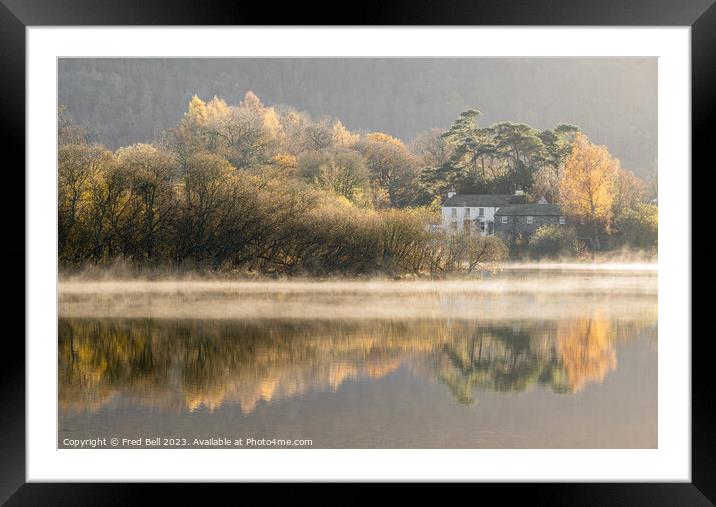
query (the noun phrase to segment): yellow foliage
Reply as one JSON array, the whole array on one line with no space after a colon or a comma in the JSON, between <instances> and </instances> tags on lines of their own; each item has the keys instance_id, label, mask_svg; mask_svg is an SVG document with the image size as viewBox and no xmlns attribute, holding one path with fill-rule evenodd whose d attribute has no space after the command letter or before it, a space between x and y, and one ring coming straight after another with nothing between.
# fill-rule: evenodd
<instances>
[{"instance_id":1,"label":"yellow foliage","mask_svg":"<svg viewBox=\"0 0 716 507\"><path fill-rule=\"evenodd\" d=\"M153 158L160 155L161 153L154 145L142 143L138 143L136 144L120 148L116 151L116 155L119 162L131 164L142 165Z\"/></svg>"},{"instance_id":2,"label":"yellow foliage","mask_svg":"<svg viewBox=\"0 0 716 507\"><path fill-rule=\"evenodd\" d=\"M333 125L332 136L333 143L337 146L348 147L354 144L358 141L359 136L350 132L339 120Z\"/></svg>"},{"instance_id":3,"label":"yellow foliage","mask_svg":"<svg viewBox=\"0 0 716 507\"><path fill-rule=\"evenodd\" d=\"M560 183L560 191L564 206L571 215L588 218L595 222L608 223L611 217L614 185L619 167L619 161L610 155L606 147L593 145L583 134L577 134L570 156L566 162L564 171Z\"/></svg>"},{"instance_id":4,"label":"yellow foliage","mask_svg":"<svg viewBox=\"0 0 716 507\"><path fill-rule=\"evenodd\" d=\"M401 148L405 148L404 144L398 139L387 134L380 132L376 132L368 134L368 139L372 141L392 144Z\"/></svg>"},{"instance_id":5,"label":"yellow foliage","mask_svg":"<svg viewBox=\"0 0 716 507\"><path fill-rule=\"evenodd\" d=\"M226 117L230 114L230 108L224 100L214 96L212 100L206 105L206 113L207 119L216 121L222 119Z\"/></svg>"},{"instance_id":6,"label":"yellow foliage","mask_svg":"<svg viewBox=\"0 0 716 507\"><path fill-rule=\"evenodd\" d=\"M190 101L187 112L185 113L185 117L192 121L196 122L197 124L202 125L206 122L207 114L206 107L206 103L200 99L197 95L194 95Z\"/></svg>"},{"instance_id":7,"label":"yellow foliage","mask_svg":"<svg viewBox=\"0 0 716 507\"><path fill-rule=\"evenodd\" d=\"M618 220L626 211L635 209L644 202L646 191L645 183L632 172L624 169L619 169L616 174L614 187L613 210L613 219Z\"/></svg>"},{"instance_id":8,"label":"yellow foliage","mask_svg":"<svg viewBox=\"0 0 716 507\"><path fill-rule=\"evenodd\" d=\"M279 168L287 170L294 170L298 168L298 161L296 156L289 154L281 153L274 156L274 162Z\"/></svg>"},{"instance_id":9,"label":"yellow foliage","mask_svg":"<svg viewBox=\"0 0 716 507\"><path fill-rule=\"evenodd\" d=\"M263 110L263 123L264 127L269 133L273 135L277 135L281 128L279 115L277 113L274 109L269 107Z\"/></svg>"},{"instance_id":10,"label":"yellow foliage","mask_svg":"<svg viewBox=\"0 0 716 507\"><path fill-rule=\"evenodd\" d=\"M261 112L265 107L257 95L253 91L249 90L246 93L243 100L240 105L256 112Z\"/></svg>"}]
</instances>

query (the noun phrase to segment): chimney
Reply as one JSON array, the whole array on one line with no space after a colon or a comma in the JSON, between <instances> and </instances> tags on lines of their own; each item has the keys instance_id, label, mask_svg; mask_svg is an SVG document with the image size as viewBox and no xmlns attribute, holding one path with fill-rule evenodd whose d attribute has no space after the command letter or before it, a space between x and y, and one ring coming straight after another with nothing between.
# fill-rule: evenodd
<instances>
[{"instance_id":1,"label":"chimney","mask_svg":"<svg viewBox=\"0 0 716 507\"><path fill-rule=\"evenodd\" d=\"M457 194L456 193L455 191L449 191L447 195L448 198L450 198Z\"/></svg>"}]
</instances>

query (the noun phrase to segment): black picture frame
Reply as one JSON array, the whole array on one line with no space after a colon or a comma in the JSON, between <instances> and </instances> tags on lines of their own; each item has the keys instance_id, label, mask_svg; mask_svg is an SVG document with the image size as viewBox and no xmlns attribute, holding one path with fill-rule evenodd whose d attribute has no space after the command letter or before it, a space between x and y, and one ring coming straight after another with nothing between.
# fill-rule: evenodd
<instances>
[{"instance_id":1,"label":"black picture frame","mask_svg":"<svg viewBox=\"0 0 716 507\"><path fill-rule=\"evenodd\" d=\"M25 90L26 26L150 25L282 25L287 24L368 25L458 25L691 26L692 118L692 167L703 168L692 172L692 210L681 210L692 214L692 269L699 273L692 285L692 483L623 483L478 485L480 489L529 497L531 503L558 505L713 505L716 499L716 423L710 405L715 386L712 362L713 340L708 333L698 333L698 323L711 299L707 296L714 277L707 264L714 252L708 241L709 200L713 177L711 157L713 125L716 115L716 0L531 0L506 0L433 2L403 0L362 2L353 12L325 9L298 3L280 5L258 2L231 1L199 2L185 0L0 0L0 123L3 128L2 144L5 162L3 188L25 188ZM125 505L145 497L147 488L120 484L53 484L25 483L25 345L15 333L6 333L3 344L4 360L0 369L2 400L0 416L0 501L13 505ZM15 294L4 303L8 323L25 311L25 221L17 217L17 209L24 209L24 192L14 192L2 200L5 240L0 242L0 259L7 272L4 279L22 290L23 297ZM192 497L188 486L175 484L171 488L186 501ZM662 339L690 339L671 336Z\"/></svg>"}]
</instances>

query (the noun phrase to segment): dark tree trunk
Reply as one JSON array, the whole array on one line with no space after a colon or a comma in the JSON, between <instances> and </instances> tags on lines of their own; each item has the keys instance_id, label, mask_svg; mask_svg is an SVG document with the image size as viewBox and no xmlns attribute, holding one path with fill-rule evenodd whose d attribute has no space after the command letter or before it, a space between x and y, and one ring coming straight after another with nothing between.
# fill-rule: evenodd
<instances>
[{"instance_id":1,"label":"dark tree trunk","mask_svg":"<svg viewBox=\"0 0 716 507\"><path fill-rule=\"evenodd\" d=\"M594 242L594 246L596 251L599 251L601 248L598 235L598 224L596 219L593 219L593 226Z\"/></svg>"}]
</instances>

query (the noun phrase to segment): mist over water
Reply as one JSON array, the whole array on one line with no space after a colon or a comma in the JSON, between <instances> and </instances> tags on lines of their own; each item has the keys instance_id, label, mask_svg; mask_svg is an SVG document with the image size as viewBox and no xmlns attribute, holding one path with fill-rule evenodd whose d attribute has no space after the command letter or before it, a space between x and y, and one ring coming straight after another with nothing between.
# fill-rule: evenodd
<instances>
[{"instance_id":1,"label":"mist over water","mask_svg":"<svg viewBox=\"0 0 716 507\"><path fill-rule=\"evenodd\" d=\"M510 269L494 274L488 273L482 279L451 281L207 281L196 280L184 281L167 280L149 281L68 281L60 283L60 315L68 317L122 317L242 319L281 318L304 319L352 319L439 318L504 319L577 315L585 311L648 313L654 311L658 288L656 272L649 266L645 269L619 267L608 271L586 267L559 270L526 268Z\"/></svg>"},{"instance_id":2,"label":"mist over water","mask_svg":"<svg viewBox=\"0 0 716 507\"><path fill-rule=\"evenodd\" d=\"M232 281L205 280L61 281L60 286L59 358L60 448L64 439L116 435L132 437L145 434L190 438L215 436L312 439L312 447L580 447L657 447L657 272L651 265L593 269L583 266L511 267L475 280L437 281Z\"/></svg>"}]
</instances>

